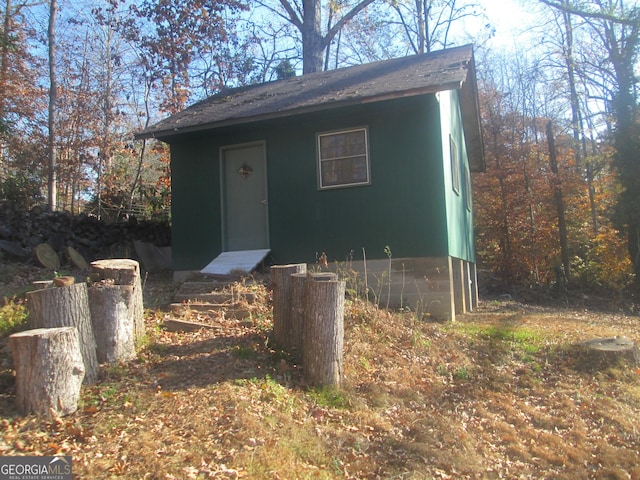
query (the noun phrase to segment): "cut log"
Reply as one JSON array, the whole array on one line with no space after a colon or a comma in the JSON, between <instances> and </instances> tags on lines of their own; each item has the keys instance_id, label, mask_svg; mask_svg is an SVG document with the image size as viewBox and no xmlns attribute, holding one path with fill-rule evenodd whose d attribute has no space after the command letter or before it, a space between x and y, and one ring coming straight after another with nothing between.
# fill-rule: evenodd
<instances>
[{"instance_id":1,"label":"cut log","mask_svg":"<svg viewBox=\"0 0 640 480\"><path fill-rule=\"evenodd\" d=\"M85 373L84 380L85 384L94 384L98 379L98 365L95 336L93 330L86 282L66 286L36 290L26 294L29 314L29 325L31 329L66 327L73 327L77 328L84 366Z\"/></svg>"},{"instance_id":2,"label":"cut log","mask_svg":"<svg viewBox=\"0 0 640 480\"><path fill-rule=\"evenodd\" d=\"M33 281L32 284L35 290L37 290L47 288L53 286L53 280L39 280L37 281Z\"/></svg>"},{"instance_id":3,"label":"cut log","mask_svg":"<svg viewBox=\"0 0 640 480\"><path fill-rule=\"evenodd\" d=\"M91 263L91 271L93 280L112 280L115 285L131 286L134 289L131 298L132 305L129 309L133 315L134 335L134 340L136 347L140 346L145 335L144 314L143 295L142 291L140 267L137 261L129 259L109 259L95 261Z\"/></svg>"},{"instance_id":4,"label":"cut log","mask_svg":"<svg viewBox=\"0 0 640 480\"><path fill-rule=\"evenodd\" d=\"M54 270L58 270L60 267L60 259L58 255L54 249L50 245L43 243L36 246L34 250L34 254L41 265L47 268Z\"/></svg>"},{"instance_id":5,"label":"cut log","mask_svg":"<svg viewBox=\"0 0 640 480\"><path fill-rule=\"evenodd\" d=\"M89 289L89 302L94 333L95 333L97 358L100 363L116 363L133 359L136 355L135 345L134 306L134 287L129 285L116 285L94 284Z\"/></svg>"},{"instance_id":6,"label":"cut log","mask_svg":"<svg viewBox=\"0 0 640 480\"><path fill-rule=\"evenodd\" d=\"M632 367L640 365L640 351L637 344L629 339L621 337L613 337L609 338L599 338L581 342L577 347L577 361L578 367L590 370L600 370L615 366L624 365Z\"/></svg>"},{"instance_id":7,"label":"cut log","mask_svg":"<svg viewBox=\"0 0 640 480\"><path fill-rule=\"evenodd\" d=\"M313 385L338 387L342 384L343 370L344 314L345 281L315 281L308 278L305 290L305 322L303 328L303 371L308 382Z\"/></svg>"},{"instance_id":8,"label":"cut log","mask_svg":"<svg viewBox=\"0 0 640 480\"><path fill-rule=\"evenodd\" d=\"M58 277L53 278L53 285L57 287L67 286L71 285L75 283L75 277L71 276L62 276Z\"/></svg>"},{"instance_id":9,"label":"cut log","mask_svg":"<svg viewBox=\"0 0 640 480\"><path fill-rule=\"evenodd\" d=\"M290 322L290 343L291 353L302 352L303 344L303 337L305 310L305 290L308 278L306 273L295 273L290 276L290 310L289 314Z\"/></svg>"},{"instance_id":10,"label":"cut log","mask_svg":"<svg viewBox=\"0 0 640 480\"><path fill-rule=\"evenodd\" d=\"M273 292L273 335L274 343L281 348L288 349L292 348L291 333L292 329L291 308L291 296L290 292L291 284L291 275L295 273L306 273L306 264L300 263L301 264L276 265L271 267L271 285Z\"/></svg>"},{"instance_id":11,"label":"cut log","mask_svg":"<svg viewBox=\"0 0 640 480\"><path fill-rule=\"evenodd\" d=\"M43 415L68 415L76 411L84 375L84 367L77 330L73 327L52 328L28 330L11 335L9 341L16 373L16 400L19 410L25 414L33 413Z\"/></svg>"},{"instance_id":12,"label":"cut log","mask_svg":"<svg viewBox=\"0 0 640 480\"><path fill-rule=\"evenodd\" d=\"M66 253L69 260L73 265L83 271L89 271L89 265L82 254L80 254L77 250L70 246L66 247Z\"/></svg>"}]
</instances>

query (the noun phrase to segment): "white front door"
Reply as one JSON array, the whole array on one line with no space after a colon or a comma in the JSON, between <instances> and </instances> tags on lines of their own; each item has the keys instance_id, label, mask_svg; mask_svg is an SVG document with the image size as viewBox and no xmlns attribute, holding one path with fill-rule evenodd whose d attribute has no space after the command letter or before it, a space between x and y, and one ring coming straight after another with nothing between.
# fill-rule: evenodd
<instances>
[{"instance_id":1,"label":"white front door","mask_svg":"<svg viewBox=\"0 0 640 480\"><path fill-rule=\"evenodd\" d=\"M231 251L264 249L269 247L267 197L266 164L265 147L263 143L227 147L222 150L223 229L223 243L225 251Z\"/></svg>"}]
</instances>

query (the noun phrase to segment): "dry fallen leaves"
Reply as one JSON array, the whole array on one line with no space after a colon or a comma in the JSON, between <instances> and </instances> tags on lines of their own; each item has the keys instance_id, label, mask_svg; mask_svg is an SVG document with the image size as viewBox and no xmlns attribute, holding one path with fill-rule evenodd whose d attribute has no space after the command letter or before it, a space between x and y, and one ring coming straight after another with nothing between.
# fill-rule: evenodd
<instances>
[{"instance_id":1,"label":"dry fallen leaves","mask_svg":"<svg viewBox=\"0 0 640 480\"><path fill-rule=\"evenodd\" d=\"M345 388L336 394L306 388L297 359L271 348L268 295L264 287L254 287L259 294L251 317L239 320L195 313L193 319L214 323L222 328L183 333L158 330L163 311L150 311L147 320L152 339L135 363L103 368L99 384L84 389L81 408L72 417L53 419L20 416L14 410L11 391L0 395L0 455L72 454L76 478L281 478L598 478L640 478L640 370L612 367L603 371L580 370L569 345L587 337L621 334L638 341L640 332L638 317L492 303L452 324L424 323L407 314L391 314L358 301L349 303L345 324Z\"/></svg>"}]
</instances>

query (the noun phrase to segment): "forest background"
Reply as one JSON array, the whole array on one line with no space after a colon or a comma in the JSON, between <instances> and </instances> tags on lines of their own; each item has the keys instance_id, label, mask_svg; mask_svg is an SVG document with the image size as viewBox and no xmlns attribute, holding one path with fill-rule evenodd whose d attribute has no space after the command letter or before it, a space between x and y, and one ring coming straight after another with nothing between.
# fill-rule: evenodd
<instances>
[{"instance_id":1,"label":"forest background","mask_svg":"<svg viewBox=\"0 0 640 480\"><path fill-rule=\"evenodd\" d=\"M479 266L488 273L484 284L505 290L509 286L575 286L585 293L608 292L618 295L637 289L640 270L640 134L638 130L636 76L640 38L640 9L634 0L522 0L508 29L491 14L499 3L503 16L511 2L442 0L56 0L0 0L0 198L26 209L39 206L112 220L134 216L170 221L170 177L168 148L159 142L134 140L133 134L167 115L227 88L471 43L475 46L487 170L472 178Z\"/></svg>"}]
</instances>

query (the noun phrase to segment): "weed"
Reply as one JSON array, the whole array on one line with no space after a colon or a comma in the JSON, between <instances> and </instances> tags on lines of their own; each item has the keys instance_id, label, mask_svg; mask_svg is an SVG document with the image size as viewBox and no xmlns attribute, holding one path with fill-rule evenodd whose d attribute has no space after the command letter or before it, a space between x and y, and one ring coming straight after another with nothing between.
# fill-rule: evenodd
<instances>
[{"instance_id":1,"label":"weed","mask_svg":"<svg viewBox=\"0 0 640 480\"><path fill-rule=\"evenodd\" d=\"M270 316L266 314L261 312L253 313L253 323L256 328L264 332L271 331L273 322Z\"/></svg>"},{"instance_id":2,"label":"weed","mask_svg":"<svg viewBox=\"0 0 640 480\"><path fill-rule=\"evenodd\" d=\"M123 364L117 363L109 364L106 368L106 374L109 379L115 380L119 380L125 377L130 373L127 367Z\"/></svg>"},{"instance_id":3,"label":"weed","mask_svg":"<svg viewBox=\"0 0 640 480\"><path fill-rule=\"evenodd\" d=\"M248 360L256 358L257 354L255 350L249 346L236 345L238 346L233 347L232 351L235 356L240 359Z\"/></svg>"},{"instance_id":4,"label":"weed","mask_svg":"<svg viewBox=\"0 0 640 480\"><path fill-rule=\"evenodd\" d=\"M310 390L309 394L319 406L331 408L344 409L349 409L353 403L345 391L331 387L321 387Z\"/></svg>"},{"instance_id":5,"label":"weed","mask_svg":"<svg viewBox=\"0 0 640 480\"><path fill-rule=\"evenodd\" d=\"M100 391L100 398L103 402L108 403L115 398L118 393L118 391L116 387L111 385L108 385Z\"/></svg>"},{"instance_id":6,"label":"weed","mask_svg":"<svg viewBox=\"0 0 640 480\"><path fill-rule=\"evenodd\" d=\"M412 346L419 348L427 349L431 347L431 341L427 338L425 336L420 330L414 329L412 333Z\"/></svg>"},{"instance_id":7,"label":"weed","mask_svg":"<svg viewBox=\"0 0 640 480\"><path fill-rule=\"evenodd\" d=\"M365 357L360 357L358 360L358 361L360 365L365 371L369 371L372 369L371 364L367 358Z\"/></svg>"},{"instance_id":8,"label":"weed","mask_svg":"<svg viewBox=\"0 0 640 480\"><path fill-rule=\"evenodd\" d=\"M388 258L388 286L387 291L386 308L388 309L389 308L391 293L391 287L392 261L392 253L390 248L387 244L384 249L384 253Z\"/></svg>"},{"instance_id":9,"label":"weed","mask_svg":"<svg viewBox=\"0 0 640 480\"><path fill-rule=\"evenodd\" d=\"M334 474L339 476L343 476L344 473L342 469L344 465L343 462L336 458L332 458L330 465L332 470Z\"/></svg>"},{"instance_id":10,"label":"weed","mask_svg":"<svg viewBox=\"0 0 640 480\"><path fill-rule=\"evenodd\" d=\"M288 391L284 386L280 384L269 375L266 375L264 379L253 378L248 382L258 387L260 392L260 400L266 402L284 404L288 404Z\"/></svg>"},{"instance_id":11,"label":"weed","mask_svg":"<svg viewBox=\"0 0 640 480\"><path fill-rule=\"evenodd\" d=\"M469 380L471 376L469 369L465 366L463 366L456 369L456 370L453 374L453 378L457 380Z\"/></svg>"},{"instance_id":12,"label":"weed","mask_svg":"<svg viewBox=\"0 0 640 480\"><path fill-rule=\"evenodd\" d=\"M101 386L96 386L86 389L81 399L80 406L83 407L89 407L108 406L113 407L118 406L119 402L115 401L119 398L119 390L113 383Z\"/></svg>"},{"instance_id":13,"label":"weed","mask_svg":"<svg viewBox=\"0 0 640 480\"><path fill-rule=\"evenodd\" d=\"M446 364L439 364L437 368L437 374L444 377L448 377L449 375L449 370Z\"/></svg>"},{"instance_id":14,"label":"weed","mask_svg":"<svg viewBox=\"0 0 640 480\"><path fill-rule=\"evenodd\" d=\"M26 323L28 316L28 311L23 301L13 298L11 299L5 299L3 304L0 308L0 338L3 338L21 329Z\"/></svg>"}]
</instances>

